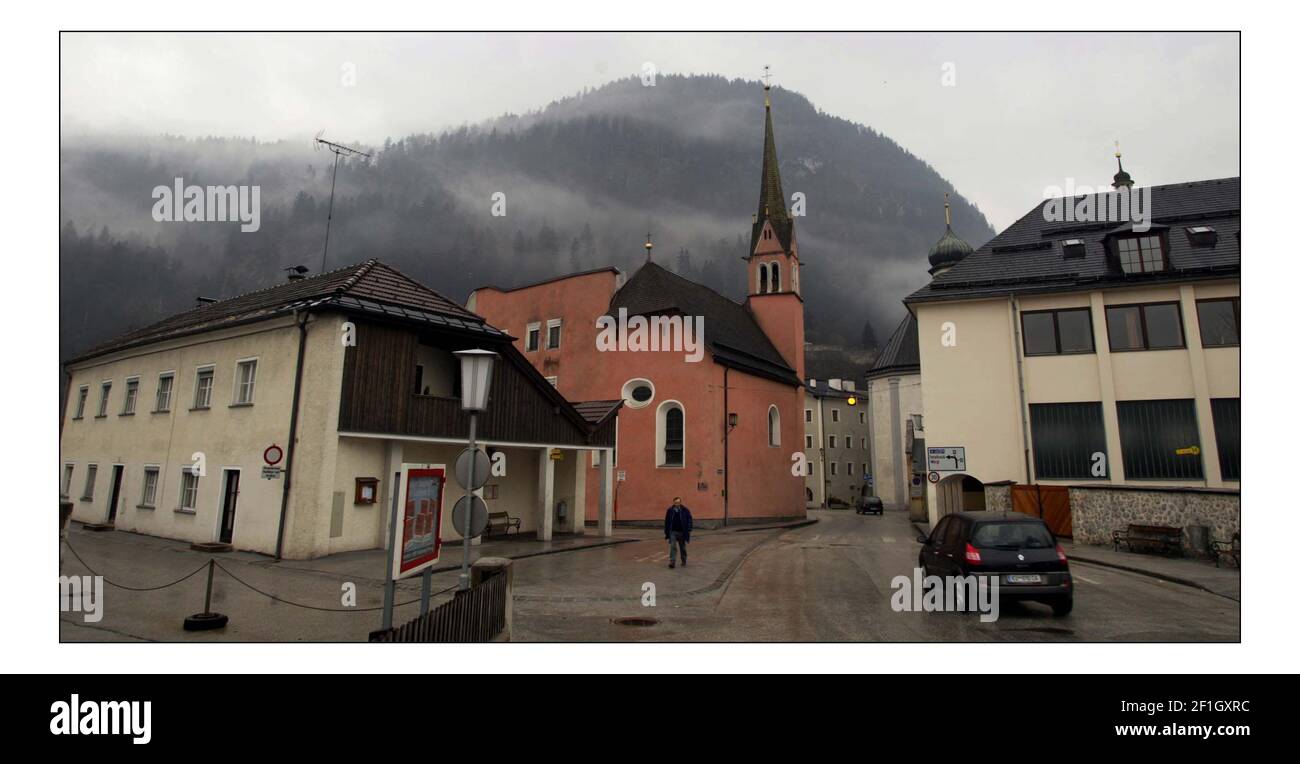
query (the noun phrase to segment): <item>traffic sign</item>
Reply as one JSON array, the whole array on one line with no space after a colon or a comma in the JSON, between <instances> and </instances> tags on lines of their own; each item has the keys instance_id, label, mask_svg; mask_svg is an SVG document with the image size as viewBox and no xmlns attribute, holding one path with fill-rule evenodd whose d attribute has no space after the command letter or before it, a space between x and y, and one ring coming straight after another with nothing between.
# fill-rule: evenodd
<instances>
[{"instance_id":1,"label":"traffic sign","mask_svg":"<svg viewBox=\"0 0 1300 764\"><path fill-rule=\"evenodd\" d=\"M461 451L454 466L454 474L460 486L468 490L478 490L489 480L491 467L489 458L483 450L477 447L473 449L467 448ZM470 467L473 463L473 485L470 485Z\"/></svg>"},{"instance_id":2,"label":"traffic sign","mask_svg":"<svg viewBox=\"0 0 1300 764\"><path fill-rule=\"evenodd\" d=\"M264 450L263 457L266 464L271 466L278 465L283 458L284 453L282 448L277 445L273 444Z\"/></svg>"},{"instance_id":3,"label":"traffic sign","mask_svg":"<svg viewBox=\"0 0 1300 764\"><path fill-rule=\"evenodd\" d=\"M476 537L482 534L488 525L488 511L485 503L478 495L471 495L460 498L453 507L453 527L464 537ZM468 510L469 518L469 531L466 532L466 520L467 508L472 506L472 510Z\"/></svg>"}]
</instances>

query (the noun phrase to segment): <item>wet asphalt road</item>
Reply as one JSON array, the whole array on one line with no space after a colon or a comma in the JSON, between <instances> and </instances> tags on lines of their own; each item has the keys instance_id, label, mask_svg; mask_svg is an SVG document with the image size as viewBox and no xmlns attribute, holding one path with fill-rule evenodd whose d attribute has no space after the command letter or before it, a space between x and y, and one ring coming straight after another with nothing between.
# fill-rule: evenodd
<instances>
[{"instance_id":1,"label":"wet asphalt road","mask_svg":"<svg viewBox=\"0 0 1300 764\"><path fill-rule=\"evenodd\" d=\"M1076 584L1075 608L1069 616L1055 618L1047 606L1035 603L1003 603L996 623L981 623L977 614L895 612L890 603L894 576L912 574L919 549L914 530L903 512L880 517L835 511L810 513L821 522L795 530L701 536L692 544L692 561L737 554L737 562L714 590L659 598L654 607L643 607L639 600L552 602L523 602L517 605L516 635L520 640L673 641L872 641L905 642L974 641L1239 641L1239 605L1235 601L1199 590L1101 566L1072 563ZM664 561L651 559L642 577L661 582L682 571L664 570ZM611 620L626 616L658 620L653 626L621 626ZM566 563L596 563L595 552L573 554ZM634 543L608 554L644 546ZM548 558L537 558L535 565L548 566Z\"/></svg>"},{"instance_id":2,"label":"wet asphalt road","mask_svg":"<svg viewBox=\"0 0 1300 764\"><path fill-rule=\"evenodd\" d=\"M1040 604L1004 604L995 623L981 623L978 614L894 612L890 603L894 576L911 576L920 546L904 512L864 517L847 511L817 511L815 524L795 529L697 532L690 546L690 566L667 569L667 546L655 530L618 529L619 544L515 560L515 642L588 642L645 641L730 642L1159 641L1239 641L1239 605L1235 601L1189 587L1100 566L1075 563L1076 599L1073 614L1058 619ZM259 590L318 608L310 609L277 602L218 573L213 608L231 616L230 626L218 632L183 632L182 617L202 609L203 574L161 590L138 592L107 588L103 619L90 624L78 613L60 613L59 634L63 641L363 641L379 624L378 606L382 595L381 565L365 565L345 573L322 562L281 567L253 554L218 555L219 563ZM94 534L77 530L68 536L100 573L137 586L173 580L203 566L209 555L189 551L186 544L127 533ZM341 585L356 584L356 610L339 613ZM434 575L434 592L455 585L456 571ZM403 582L398 601L418 599L417 580ZM67 556L63 571L71 576L90 572ZM396 613L399 624L419 611L410 603ZM620 625L624 618L650 619L649 626Z\"/></svg>"}]
</instances>

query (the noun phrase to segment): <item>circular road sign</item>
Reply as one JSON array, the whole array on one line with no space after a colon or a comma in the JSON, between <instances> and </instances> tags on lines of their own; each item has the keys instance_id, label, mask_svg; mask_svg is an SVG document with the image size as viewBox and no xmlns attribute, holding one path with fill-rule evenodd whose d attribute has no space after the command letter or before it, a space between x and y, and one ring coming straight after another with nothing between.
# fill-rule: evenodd
<instances>
[{"instance_id":1,"label":"circular road sign","mask_svg":"<svg viewBox=\"0 0 1300 764\"><path fill-rule=\"evenodd\" d=\"M475 495L460 498L454 506L452 514L453 526L462 537L476 537L482 534L488 525L488 512L485 502L479 497ZM471 505L469 528L467 533L465 518L468 509Z\"/></svg>"},{"instance_id":2,"label":"circular road sign","mask_svg":"<svg viewBox=\"0 0 1300 764\"><path fill-rule=\"evenodd\" d=\"M929 482L937 484L940 480L940 476L939 472L935 471L931 471L928 475Z\"/></svg>"},{"instance_id":3,"label":"circular road sign","mask_svg":"<svg viewBox=\"0 0 1300 764\"><path fill-rule=\"evenodd\" d=\"M486 483L490 475L490 461L485 452L480 448L471 449L467 448L460 452L454 467L454 474L460 486L468 490L478 490ZM473 463L473 484L470 486L470 467Z\"/></svg>"},{"instance_id":4,"label":"circular road sign","mask_svg":"<svg viewBox=\"0 0 1300 764\"><path fill-rule=\"evenodd\" d=\"M263 456L265 463L271 466L277 465L283 459L284 453L282 448L277 445L273 444L264 450Z\"/></svg>"}]
</instances>

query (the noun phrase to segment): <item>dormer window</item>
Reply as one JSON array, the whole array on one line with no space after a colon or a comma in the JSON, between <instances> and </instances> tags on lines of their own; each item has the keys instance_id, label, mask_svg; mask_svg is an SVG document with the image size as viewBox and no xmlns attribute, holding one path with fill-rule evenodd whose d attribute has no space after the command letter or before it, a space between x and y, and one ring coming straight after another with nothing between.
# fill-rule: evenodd
<instances>
[{"instance_id":1,"label":"dormer window","mask_svg":"<svg viewBox=\"0 0 1300 764\"><path fill-rule=\"evenodd\" d=\"M1201 225L1186 228L1189 241L1193 246L1200 247L1214 247L1217 243L1218 235L1216 229L1210 226Z\"/></svg>"},{"instance_id":2,"label":"dormer window","mask_svg":"<svg viewBox=\"0 0 1300 764\"><path fill-rule=\"evenodd\" d=\"M1167 270L1160 235L1143 235L1123 238L1116 240L1116 250L1121 268L1126 273L1136 273L1157 272Z\"/></svg>"},{"instance_id":3,"label":"dormer window","mask_svg":"<svg viewBox=\"0 0 1300 764\"><path fill-rule=\"evenodd\" d=\"M1085 243L1079 239L1069 239L1062 242L1062 249L1065 258L1070 259L1083 258L1085 255Z\"/></svg>"}]
</instances>

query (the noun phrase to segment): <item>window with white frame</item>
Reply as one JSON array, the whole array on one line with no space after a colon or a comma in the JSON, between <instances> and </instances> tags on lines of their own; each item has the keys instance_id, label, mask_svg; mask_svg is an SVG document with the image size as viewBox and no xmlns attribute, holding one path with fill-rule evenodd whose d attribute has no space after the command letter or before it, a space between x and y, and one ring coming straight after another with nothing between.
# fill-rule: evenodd
<instances>
[{"instance_id":1,"label":"window with white frame","mask_svg":"<svg viewBox=\"0 0 1300 764\"><path fill-rule=\"evenodd\" d=\"M830 470L830 475L835 477L838 473L838 462L829 462Z\"/></svg>"},{"instance_id":2,"label":"window with white frame","mask_svg":"<svg viewBox=\"0 0 1300 764\"><path fill-rule=\"evenodd\" d=\"M180 509L191 510L196 509L199 477L189 466L182 469L182 478L180 494Z\"/></svg>"},{"instance_id":3,"label":"window with white frame","mask_svg":"<svg viewBox=\"0 0 1300 764\"><path fill-rule=\"evenodd\" d=\"M804 419L805 423L811 423L813 420L812 413L813 415L812 409L804 409Z\"/></svg>"},{"instance_id":4,"label":"window with white frame","mask_svg":"<svg viewBox=\"0 0 1300 764\"><path fill-rule=\"evenodd\" d=\"M855 464L852 462L848 462L846 465L846 470L848 475L852 476L854 473L854 468Z\"/></svg>"},{"instance_id":5,"label":"window with white frame","mask_svg":"<svg viewBox=\"0 0 1300 764\"><path fill-rule=\"evenodd\" d=\"M70 493L70 488L74 470L74 463L65 463L60 486L60 497L68 497Z\"/></svg>"},{"instance_id":6,"label":"window with white frame","mask_svg":"<svg viewBox=\"0 0 1300 764\"><path fill-rule=\"evenodd\" d=\"M828 443L830 448L837 448L837 435L828 435Z\"/></svg>"},{"instance_id":7,"label":"window with white frame","mask_svg":"<svg viewBox=\"0 0 1300 764\"><path fill-rule=\"evenodd\" d=\"M673 401L664 401L657 410L656 440L658 449L657 464L661 467L680 467L684 465L684 444L685 438L684 411L680 403Z\"/></svg>"},{"instance_id":8,"label":"window with white frame","mask_svg":"<svg viewBox=\"0 0 1300 764\"><path fill-rule=\"evenodd\" d=\"M859 423L861 424L865 424L865 412L859 412Z\"/></svg>"},{"instance_id":9,"label":"window with white frame","mask_svg":"<svg viewBox=\"0 0 1300 764\"><path fill-rule=\"evenodd\" d=\"M853 449L853 436L845 436L845 449Z\"/></svg>"},{"instance_id":10,"label":"window with white frame","mask_svg":"<svg viewBox=\"0 0 1300 764\"><path fill-rule=\"evenodd\" d=\"M780 430L781 428L779 411L775 405L770 405L767 418L768 434L768 443L770 447L778 447L781 443Z\"/></svg>"},{"instance_id":11,"label":"window with white frame","mask_svg":"<svg viewBox=\"0 0 1300 764\"><path fill-rule=\"evenodd\" d=\"M235 392L233 405L249 405L253 404L256 378L257 359L247 359L238 362L236 367L235 382Z\"/></svg>"},{"instance_id":12,"label":"window with white frame","mask_svg":"<svg viewBox=\"0 0 1300 764\"><path fill-rule=\"evenodd\" d=\"M145 507L154 507L156 504L159 473L159 468L156 466L146 466L144 469L144 475L142 493L140 504Z\"/></svg>"},{"instance_id":13,"label":"window with white frame","mask_svg":"<svg viewBox=\"0 0 1300 764\"><path fill-rule=\"evenodd\" d=\"M805 434L805 448L809 449L813 448L813 436L809 434Z\"/></svg>"},{"instance_id":14,"label":"window with white frame","mask_svg":"<svg viewBox=\"0 0 1300 764\"><path fill-rule=\"evenodd\" d=\"M214 376L214 368L210 366L206 367L201 367L197 370L194 402L193 409L206 409L210 407L211 403L212 392Z\"/></svg>"},{"instance_id":15,"label":"window with white frame","mask_svg":"<svg viewBox=\"0 0 1300 764\"><path fill-rule=\"evenodd\" d=\"M771 274L770 278L771 282L771 289L770 291L775 293L781 291L781 280L780 267L779 263L775 261L771 263Z\"/></svg>"},{"instance_id":16,"label":"window with white frame","mask_svg":"<svg viewBox=\"0 0 1300 764\"><path fill-rule=\"evenodd\" d=\"M139 377L133 377L126 380L124 400L121 415L134 415L139 389Z\"/></svg>"},{"instance_id":17,"label":"window with white frame","mask_svg":"<svg viewBox=\"0 0 1300 764\"><path fill-rule=\"evenodd\" d=\"M93 500L97 473L97 464L88 464L85 481L81 498L88 501Z\"/></svg>"},{"instance_id":18,"label":"window with white frame","mask_svg":"<svg viewBox=\"0 0 1300 764\"><path fill-rule=\"evenodd\" d=\"M88 398L89 386L85 384L79 388L76 409L73 419L82 419L84 415L85 407Z\"/></svg>"},{"instance_id":19,"label":"window with white frame","mask_svg":"<svg viewBox=\"0 0 1300 764\"><path fill-rule=\"evenodd\" d=\"M526 326L525 341L525 352L533 352L538 350L540 343L540 336L541 330L540 323L531 323Z\"/></svg>"},{"instance_id":20,"label":"window with white frame","mask_svg":"<svg viewBox=\"0 0 1300 764\"><path fill-rule=\"evenodd\" d=\"M562 319L552 319L547 321L547 334L546 347L549 349L558 349L561 343Z\"/></svg>"},{"instance_id":21,"label":"window with white frame","mask_svg":"<svg viewBox=\"0 0 1300 764\"><path fill-rule=\"evenodd\" d=\"M97 416L100 417L105 417L107 414L109 400L112 384L111 380L101 383L101 396Z\"/></svg>"},{"instance_id":22,"label":"window with white frame","mask_svg":"<svg viewBox=\"0 0 1300 764\"><path fill-rule=\"evenodd\" d=\"M174 373L169 372L159 375L154 412L165 412L170 410L173 385L174 383Z\"/></svg>"},{"instance_id":23,"label":"window with white frame","mask_svg":"<svg viewBox=\"0 0 1300 764\"><path fill-rule=\"evenodd\" d=\"M832 422L837 424L840 420L840 412L837 408L833 408L831 412L832 416Z\"/></svg>"}]
</instances>

